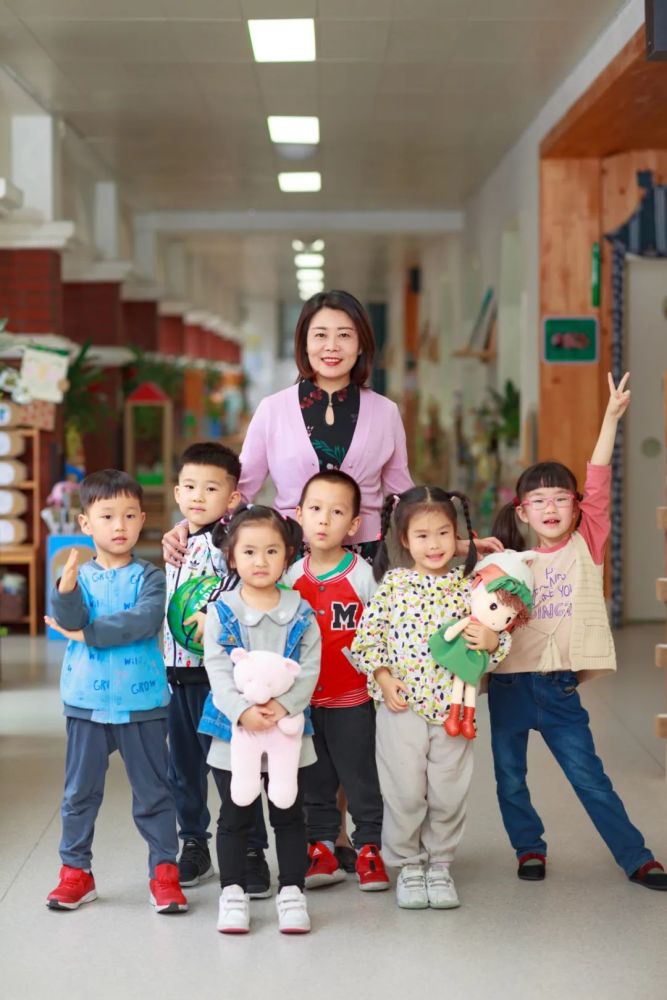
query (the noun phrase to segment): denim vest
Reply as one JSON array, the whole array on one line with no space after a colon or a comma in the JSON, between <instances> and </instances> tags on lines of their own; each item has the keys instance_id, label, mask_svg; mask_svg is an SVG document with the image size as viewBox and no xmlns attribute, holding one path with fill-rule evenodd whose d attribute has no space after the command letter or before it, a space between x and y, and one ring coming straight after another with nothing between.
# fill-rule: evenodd
<instances>
[{"instance_id":1,"label":"denim vest","mask_svg":"<svg viewBox=\"0 0 667 1000\"><path fill-rule=\"evenodd\" d=\"M237 647L249 649L246 628L241 625L233 611L221 600L213 605L219 617L222 626L220 644L228 652ZM198 728L198 732L227 742L231 742L232 730L231 721L217 709L209 691ZM283 655L298 662L301 640L304 633L309 626L313 612L309 604L302 600L297 613L290 626L287 634ZM310 716L310 706L304 710L305 720L304 736L312 736L314 731ZM210 614L214 608L209 608Z\"/></svg>"}]
</instances>

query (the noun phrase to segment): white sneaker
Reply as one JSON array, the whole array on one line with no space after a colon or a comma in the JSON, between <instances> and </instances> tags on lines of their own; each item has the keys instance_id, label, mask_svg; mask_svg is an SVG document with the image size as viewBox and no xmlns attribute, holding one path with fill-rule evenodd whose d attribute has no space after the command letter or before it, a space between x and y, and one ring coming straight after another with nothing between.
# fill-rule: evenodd
<instances>
[{"instance_id":1,"label":"white sneaker","mask_svg":"<svg viewBox=\"0 0 667 1000\"><path fill-rule=\"evenodd\" d=\"M435 863L429 866L426 872L426 887L429 905L433 908L442 909L457 908L460 904L454 882L447 865Z\"/></svg>"},{"instance_id":2,"label":"white sneaker","mask_svg":"<svg viewBox=\"0 0 667 1000\"><path fill-rule=\"evenodd\" d=\"M297 886L285 886L280 891L276 899L280 933L289 934L299 934L308 933L311 928L310 919L308 914L305 895Z\"/></svg>"},{"instance_id":3,"label":"white sneaker","mask_svg":"<svg viewBox=\"0 0 667 1000\"><path fill-rule=\"evenodd\" d=\"M427 893L424 870L421 864L407 864L401 868L396 885L397 905L402 908L413 909L423 909L428 907L429 901Z\"/></svg>"},{"instance_id":4,"label":"white sneaker","mask_svg":"<svg viewBox=\"0 0 667 1000\"><path fill-rule=\"evenodd\" d=\"M231 934L246 934L249 930L250 919L249 910L249 897L239 885L224 887L220 896L217 929L220 933Z\"/></svg>"}]
</instances>

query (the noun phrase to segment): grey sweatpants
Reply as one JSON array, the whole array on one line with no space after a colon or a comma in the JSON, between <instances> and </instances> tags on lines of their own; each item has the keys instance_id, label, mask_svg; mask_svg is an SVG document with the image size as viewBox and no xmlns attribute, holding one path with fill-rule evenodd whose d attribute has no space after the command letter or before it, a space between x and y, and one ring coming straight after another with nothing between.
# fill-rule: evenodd
<instances>
[{"instance_id":1,"label":"grey sweatpants","mask_svg":"<svg viewBox=\"0 0 667 1000\"><path fill-rule=\"evenodd\" d=\"M60 855L63 863L75 868L89 869L91 865L94 825L102 802L109 755L117 749L122 757L132 790L132 811L135 824L149 847L149 876L153 877L156 864L175 863L178 850L175 806L167 775L168 759L166 718L118 725L97 723L69 716L66 721L67 741L64 794L61 808L62 832Z\"/></svg>"},{"instance_id":2,"label":"grey sweatpants","mask_svg":"<svg viewBox=\"0 0 667 1000\"><path fill-rule=\"evenodd\" d=\"M447 735L442 726L429 723L411 709L394 713L382 703L377 711L376 759L384 807L382 850L385 863L397 867L414 863L450 863L464 831L467 795L472 775L473 759L471 742L461 736L454 738Z\"/></svg>"}]
</instances>

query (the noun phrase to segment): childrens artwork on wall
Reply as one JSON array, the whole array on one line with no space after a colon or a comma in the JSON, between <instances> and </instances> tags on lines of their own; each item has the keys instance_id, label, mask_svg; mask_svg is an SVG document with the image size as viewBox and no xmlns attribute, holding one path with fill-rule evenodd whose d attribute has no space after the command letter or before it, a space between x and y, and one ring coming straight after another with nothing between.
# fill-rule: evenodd
<instances>
[{"instance_id":1,"label":"childrens artwork on wall","mask_svg":"<svg viewBox=\"0 0 667 1000\"><path fill-rule=\"evenodd\" d=\"M29 346L24 348L22 363L20 372L21 380L32 400L42 400L53 403L59 403L63 401L64 392L67 386L67 375L69 364L69 352L65 350L58 350Z\"/></svg>"}]
</instances>

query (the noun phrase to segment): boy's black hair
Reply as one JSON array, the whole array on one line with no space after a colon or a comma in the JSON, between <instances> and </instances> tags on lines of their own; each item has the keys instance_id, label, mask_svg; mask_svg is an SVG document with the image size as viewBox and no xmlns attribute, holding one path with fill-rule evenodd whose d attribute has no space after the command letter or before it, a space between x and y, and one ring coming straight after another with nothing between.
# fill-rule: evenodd
<instances>
[{"instance_id":1,"label":"boy's black hair","mask_svg":"<svg viewBox=\"0 0 667 1000\"><path fill-rule=\"evenodd\" d=\"M303 506L309 488L315 481L320 481L343 485L351 490L353 502L353 517L359 517L361 506L361 492L358 483L348 474L338 469L332 469L330 470L323 470L315 474L305 483L298 503L299 507Z\"/></svg>"},{"instance_id":2,"label":"boy's black hair","mask_svg":"<svg viewBox=\"0 0 667 1000\"><path fill-rule=\"evenodd\" d=\"M119 496L126 496L136 499L143 510L143 490L140 484L126 473L122 471L113 469L106 469L89 474L84 478L79 487L79 493L82 511L87 512L91 505L97 501L113 499Z\"/></svg>"},{"instance_id":3,"label":"boy's black hair","mask_svg":"<svg viewBox=\"0 0 667 1000\"><path fill-rule=\"evenodd\" d=\"M239 458L231 449L217 442L200 442L189 446L182 454L178 463L177 474L178 476L186 464L217 467L225 471L237 484L241 475L241 466Z\"/></svg>"}]
</instances>

